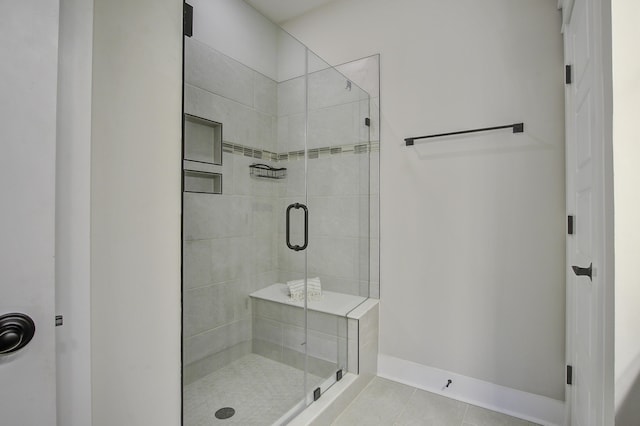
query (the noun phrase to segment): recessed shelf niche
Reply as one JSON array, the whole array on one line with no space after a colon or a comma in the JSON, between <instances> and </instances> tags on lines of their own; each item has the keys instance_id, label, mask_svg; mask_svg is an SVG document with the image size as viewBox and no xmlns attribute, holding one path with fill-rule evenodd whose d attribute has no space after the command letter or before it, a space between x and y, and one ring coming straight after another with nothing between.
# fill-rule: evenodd
<instances>
[{"instance_id":1,"label":"recessed shelf niche","mask_svg":"<svg viewBox=\"0 0 640 426\"><path fill-rule=\"evenodd\" d=\"M222 124L196 116L185 114L184 145L184 159L187 160L212 164L222 165Z\"/></svg>"},{"instance_id":2,"label":"recessed shelf niche","mask_svg":"<svg viewBox=\"0 0 640 426\"><path fill-rule=\"evenodd\" d=\"M213 173L191 170L184 170L184 192L218 194L222 194L222 175L218 173Z\"/></svg>"}]
</instances>

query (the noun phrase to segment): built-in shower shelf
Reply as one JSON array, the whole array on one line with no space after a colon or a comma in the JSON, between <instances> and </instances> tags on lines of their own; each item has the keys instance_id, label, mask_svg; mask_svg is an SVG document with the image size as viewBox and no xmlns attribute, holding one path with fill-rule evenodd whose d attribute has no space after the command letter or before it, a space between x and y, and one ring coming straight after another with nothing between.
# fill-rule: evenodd
<instances>
[{"instance_id":1,"label":"built-in shower shelf","mask_svg":"<svg viewBox=\"0 0 640 426\"><path fill-rule=\"evenodd\" d=\"M222 175L218 173L212 173L194 170L190 170L184 169L183 174L184 178L183 182L184 186L184 192L207 194L222 194Z\"/></svg>"},{"instance_id":2,"label":"built-in shower shelf","mask_svg":"<svg viewBox=\"0 0 640 426\"><path fill-rule=\"evenodd\" d=\"M184 114L184 144L183 155L185 160L193 161L211 164L222 165L222 124L200 117L188 114Z\"/></svg>"},{"instance_id":3,"label":"built-in shower shelf","mask_svg":"<svg viewBox=\"0 0 640 426\"><path fill-rule=\"evenodd\" d=\"M308 309L319 312L341 316L345 316L351 311L365 301L365 297L346 294L322 290L322 296L317 300L311 300L307 302ZM300 301L292 301L289 296L289 291L286 284L277 283L250 294L250 297L299 307L304 307L304 300Z\"/></svg>"}]
</instances>

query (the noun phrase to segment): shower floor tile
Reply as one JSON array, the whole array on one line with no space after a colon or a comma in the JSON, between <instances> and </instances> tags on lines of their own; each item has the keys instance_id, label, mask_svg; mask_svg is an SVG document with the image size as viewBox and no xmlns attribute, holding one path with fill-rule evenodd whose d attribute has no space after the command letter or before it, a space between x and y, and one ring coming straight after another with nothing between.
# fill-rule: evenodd
<instances>
[{"instance_id":1,"label":"shower floor tile","mask_svg":"<svg viewBox=\"0 0 640 426\"><path fill-rule=\"evenodd\" d=\"M303 398L303 371L255 354L249 354L226 366L184 387L184 426L237 425L271 425ZM215 411L225 407L232 407L236 413L230 418L221 421L215 417ZM309 383L317 383L321 381L320 377L309 375Z\"/></svg>"}]
</instances>

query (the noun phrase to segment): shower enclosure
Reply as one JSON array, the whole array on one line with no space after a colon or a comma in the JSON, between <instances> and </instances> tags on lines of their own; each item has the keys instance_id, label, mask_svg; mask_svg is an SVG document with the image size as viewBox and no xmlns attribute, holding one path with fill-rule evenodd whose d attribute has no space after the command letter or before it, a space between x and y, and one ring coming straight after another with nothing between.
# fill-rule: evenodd
<instances>
[{"instance_id":1,"label":"shower enclosure","mask_svg":"<svg viewBox=\"0 0 640 426\"><path fill-rule=\"evenodd\" d=\"M183 165L183 425L192 426L221 422L239 424L283 424L305 408L348 371L353 354L346 314L371 295L378 296L377 284L370 279L371 237L370 209L373 202L370 175L374 147L371 142L370 95L278 27L262 18L272 29L271 69L259 68L245 52L254 50L265 56L264 46L252 46L250 40L210 41L204 31L199 33L196 18L193 37L185 37ZM194 4L194 15L199 14L198 4Z\"/></svg>"}]
</instances>

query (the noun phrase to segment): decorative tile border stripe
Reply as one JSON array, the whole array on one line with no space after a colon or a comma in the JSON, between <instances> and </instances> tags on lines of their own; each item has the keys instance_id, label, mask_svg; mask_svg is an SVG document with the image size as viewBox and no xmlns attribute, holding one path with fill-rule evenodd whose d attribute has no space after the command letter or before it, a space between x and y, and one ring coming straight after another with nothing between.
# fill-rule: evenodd
<instances>
[{"instance_id":1,"label":"decorative tile border stripe","mask_svg":"<svg viewBox=\"0 0 640 426\"><path fill-rule=\"evenodd\" d=\"M256 149L239 144L228 142L223 142L223 152L237 155L241 155L262 160L278 162L279 161L290 161L305 159L305 151L301 150L282 153L277 153L265 150ZM368 143L350 144L344 145L307 149L307 155L308 159L314 159L323 158L332 155L337 155L350 153L359 154L379 151L379 141Z\"/></svg>"},{"instance_id":2,"label":"decorative tile border stripe","mask_svg":"<svg viewBox=\"0 0 640 426\"><path fill-rule=\"evenodd\" d=\"M228 142L223 142L223 152L237 155L241 155L262 160L273 161L277 161L279 154L265 150L256 149L242 145Z\"/></svg>"}]
</instances>

